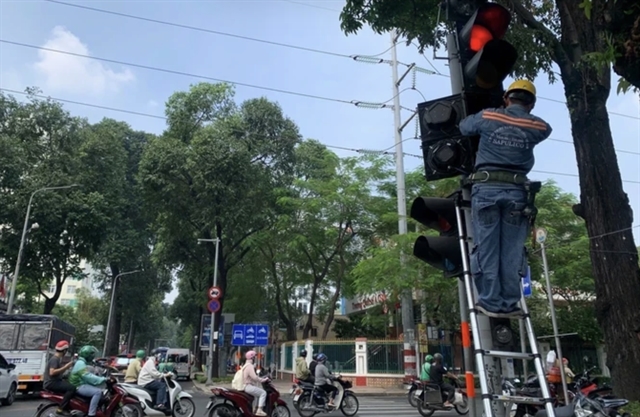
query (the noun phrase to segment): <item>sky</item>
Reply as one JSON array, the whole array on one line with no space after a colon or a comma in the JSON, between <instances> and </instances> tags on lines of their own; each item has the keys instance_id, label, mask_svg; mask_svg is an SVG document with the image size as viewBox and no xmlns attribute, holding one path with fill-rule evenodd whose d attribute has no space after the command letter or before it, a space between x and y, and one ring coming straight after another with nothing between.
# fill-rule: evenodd
<instances>
[{"instance_id":1,"label":"sky","mask_svg":"<svg viewBox=\"0 0 640 417\"><path fill-rule=\"evenodd\" d=\"M164 130L164 103L173 92L187 90L191 84L203 81L228 81L236 83L236 102L262 96L279 103L286 115L296 122L303 136L337 148L331 149L341 156L356 156L355 150L394 150L393 110L357 107L353 102L393 104L391 65L359 62L349 57L355 55L390 59L390 34L377 35L367 28L355 35L346 36L340 29L339 14L344 0L267 0L149 1L145 0L113 1L66 1L72 4L143 17L146 21L46 1L0 0L0 88L20 91L29 86L38 86L45 95L75 103L64 103L71 113L96 122L105 117L126 121L135 129L158 133ZM554 179L565 192L579 193L576 161L562 83L549 85L544 75L535 80L539 98L534 113L553 125L553 135L535 149L536 165L530 177L537 180ZM640 221L640 100L636 94L616 95L615 88L618 77L613 75L614 87L608 103L611 125L624 185L634 211L635 227ZM417 72L406 77L401 86L402 122L406 121L419 102L450 95L450 80L443 76ZM433 59L433 50L421 55L415 46L401 42L397 47L400 76L412 62L422 68L448 74L446 61ZM421 152L414 119L403 131L404 164L407 171L422 166ZM104 62L7 43L12 42L109 59ZM206 30L238 35L246 39L210 33ZM636 243L640 245L640 227L634 230ZM166 298L171 302L177 294L174 289ZM173 25L155 23L148 20L167 21ZM298 48L275 45L271 43L292 45ZM178 25L195 27L203 30L185 28Z\"/></svg>"}]
</instances>

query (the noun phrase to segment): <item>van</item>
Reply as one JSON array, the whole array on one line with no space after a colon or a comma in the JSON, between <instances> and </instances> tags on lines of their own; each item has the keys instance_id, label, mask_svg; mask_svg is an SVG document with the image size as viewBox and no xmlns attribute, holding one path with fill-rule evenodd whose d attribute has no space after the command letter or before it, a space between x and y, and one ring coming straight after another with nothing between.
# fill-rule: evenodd
<instances>
[{"instance_id":1,"label":"van","mask_svg":"<svg viewBox=\"0 0 640 417\"><path fill-rule=\"evenodd\" d=\"M177 378L185 378L188 382L191 378L192 358L189 349L179 349L169 348L166 353L166 362L173 363L174 371L173 371Z\"/></svg>"}]
</instances>

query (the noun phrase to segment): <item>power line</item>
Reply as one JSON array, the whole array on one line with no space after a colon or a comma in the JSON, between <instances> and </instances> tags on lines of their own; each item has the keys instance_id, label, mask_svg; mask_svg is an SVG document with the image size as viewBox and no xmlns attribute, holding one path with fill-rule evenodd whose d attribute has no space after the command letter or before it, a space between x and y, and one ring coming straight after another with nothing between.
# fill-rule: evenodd
<instances>
[{"instance_id":1,"label":"power line","mask_svg":"<svg viewBox=\"0 0 640 417\"><path fill-rule=\"evenodd\" d=\"M350 55L301 46L261 39L240 35L194 26L172 22L150 18L98 8L56 0L44 0L48 2L75 8L87 10L137 20L180 28L239 39L255 42L299 50L344 58L351 58Z\"/></svg>"},{"instance_id":2,"label":"power line","mask_svg":"<svg viewBox=\"0 0 640 417\"><path fill-rule=\"evenodd\" d=\"M358 60L357 58L372 58L383 54L387 51L374 55L350 55L306 47L239 35L188 25L171 22L118 12L65 2L58 0L43 0L48 2L71 7L138 20L207 33L236 38L256 42L294 49L337 57L353 59L360 62L366 62L368 61L362 59ZM450 76L439 72L431 62L423 54L423 58L437 71L426 70L421 68L422 72L431 75L437 75L449 78ZM339 11L318 6L290 0L283 0L290 3L339 12ZM609 111L608 114L615 115L640 121L640 117ZM547 101L566 105L567 103L561 100L538 96L538 98ZM378 62L367 62L369 63L390 63L386 60L379 60ZM405 66L409 66L408 64L400 63ZM234 84L241 85L239 83ZM416 45L412 42L415 47Z\"/></svg>"},{"instance_id":3,"label":"power line","mask_svg":"<svg viewBox=\"0 0 640 417\"><path fill-rule=\"evenodd\" d=\"M282 0L288 3L295 4L308 7L324 10L340 13L340 10L333 9L315 5L299 1L287 0Z\"/></svg>"},{"instance_id":4,"label":"power line","mask_svg":"<svg viewBox=\"0 0 640 417\"><path fill-rule=\"evenodd\" d=\"M0 39L1 43L9 44L22 47L45 51L62 54L88 59L128 66L155 71L184 76L237 85L252 88L286 94L327 101L349 104L354 104L356 102L339 99L321 96L274 88L239 82L225 80L217 78L157 67L98 57L81 54L65 51L33 45L18 42Z\"/></svg>"},{"instance_id":5,"label":"power line","mask_svg":"<svg viewBox=\"0 0 640 417\"><path fill-rule=\"evenodd\" d=\"M87 107L103 109L111 111L158 119L166 120L167 117L124 109L115 108L88 103L63 99L40 95L31 95L27 93L16 90L0 87L0 91L4 91L9 93L35 97L43 99L48 99L64 103L79 105ZM340 147L332 145L325 145L329 147L361 153L384 153L392 155L396 152L391 152L371 150ZM552 171L544 171L532 170L531 172L541 173L551 175L574 177L580 177L576 174L554 172ZM637 184L640 184L640 181L628 180L622 180L622 182ZM422 159L422 156L408 153L404 155L417 158Z\"/></svg>"}]
</instances>

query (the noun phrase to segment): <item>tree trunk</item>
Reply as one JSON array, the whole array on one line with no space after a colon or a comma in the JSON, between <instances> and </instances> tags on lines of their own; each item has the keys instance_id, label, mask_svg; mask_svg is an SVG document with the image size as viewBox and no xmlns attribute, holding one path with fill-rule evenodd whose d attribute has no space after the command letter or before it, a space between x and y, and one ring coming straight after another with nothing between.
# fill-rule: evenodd
<instances>
[{"instance_id":1,"label":"tree trunk","mask_svg":"<svg viewBox=\"0 0 640 417\"><path fill-rule=\"evenodd\" d=\"M568 103L571 113L572 128L580 176L581 206L590 239L590 253L596 293L596 315L604 334L608 361L617 395L630 400L640 400L640 346L634 331L640 323L640 315L636 306L640 296L640 271L638 267L638 256L632 231L633 214L627 196L624 192L610 129L606 104L609 90L597 82L597 78L591 74L586 77L563 77ZM607 72L606 83L608 88L609 77Z\"/></svg>"},{"instance_id":2,"label":"tree trunk","mask_svg":"<svg viewBox=\"0 0 640 417\"><path fill-rule=\"evenodd\" d=\"M619 396L632 400L640 400L640 346L634 331L640 323L640 313L636 306L640 296L640 271L638 267L638 255L632 232L633 213L627 196L624 191L612 137L606 104L609 95L611 82L609 69L601 72L591 69L577 69L573 66L563 70L562 75L572 126L572 131L578 164L581 194L580 214L585 219L590 241L590 255L597 299L595 304L597 319L603 331L613 383Z\"/></svg>"},{"instance_id":3,"label":"tree trunk","mask_svg":"<svg viewBox=\"0 0 640 417\"><path fill-rule=\"evenodd\" d=\"M291 314L287 315L285 311L285 308L289 314L291 310L288 306L289 300L283 301L282 290L278 278L276 264L271 261L271 268L272 276L275 289L275 300L278 316L281 322L285 325L287 341L295 340L297 339L296 324ZM282 305L287 302L287 305Z\"/></svg>"},{"instance_id":4,"label":"tree trunk","mask_svg":"<svg viewBox=\"0 0 640 417\"><path fill-rule=\"evenodd\" d=\"M313 320L315 304L317 296L317 288L318 290L320 280L316 277L313 284L312 289L306 323L303 329L303 335L302 337L304 340L308 339L310 331L312 330L313 324Z\"/></svg>"},{"instance_id":5,"label":"tree trunk","mask_svg":"<svg viewBox=\"0 0 640 417\"><path fill-rule=\"evenodd\" d=\"M335 285L336 289L335 293L332 298L327 318L322 333L321 340L326 340L335 316L335 310L337 302L340 298L341 290L341 283L344 276L346 267L344 257L342 252L339 257L339 269Z\"/></svg>"},{"instance_id":6,"label":"tree trunk","mask_svg":"<svg viewBox=\"0 0 640 417\"><path fill-rule=\"evenodd\" d=\"M56 304L56 300L54 296L50 298L45 298L44 306L43 310L43 314L48 315L52 313L52 311Z\"/></svg>"},{"instance_id":7,"label":"tree trunk","mask_svg":"<svg viewBox=\"0 0 640 417\"><path fill-rule=\"evenodd\" d=\"M54 307L55 307L58 300L61 294L62 287L64 283L65 279L64 275L57 275L55 278L56 285L54 294L49 298L45 296L45 300L43 308L43 314L47 315L51 314ZM44 294L40 293L44 296Z\"/></svg>"}]
</instances>

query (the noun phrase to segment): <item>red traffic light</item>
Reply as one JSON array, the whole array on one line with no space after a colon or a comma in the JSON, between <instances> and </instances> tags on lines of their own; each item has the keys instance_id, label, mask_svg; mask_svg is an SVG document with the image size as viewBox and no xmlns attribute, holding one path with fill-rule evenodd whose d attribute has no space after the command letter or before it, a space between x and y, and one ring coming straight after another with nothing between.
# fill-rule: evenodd
<instances>
[{"instance_id":1,"label":"red traffic light","mask_svg":"<svg viewBox=\"0 0 640 417\"><path fill-rule=\"evenodd\" d=\"M482 49L487 42L493 39L502 39L505 35L511 20L511 15L509 11L501 5L494 3L487 3L478 8L474 14L460 32L460 37L463 42L468 42L468 46L473 52L477 52Z\"/></svg>"},{"instance_id":2,"label":"red traffic light","mask_svg":"<svg viewBox=\"0 0 640 417\"><path fill-rule=\"evenodd\" d=\"M469 49L474 52L478 52L483 48L486 43L493 39L493 36L489 30L483 26L478 25L474 25L472 28L471 34L469 42Z\"/></svg>"}]
</instances>

